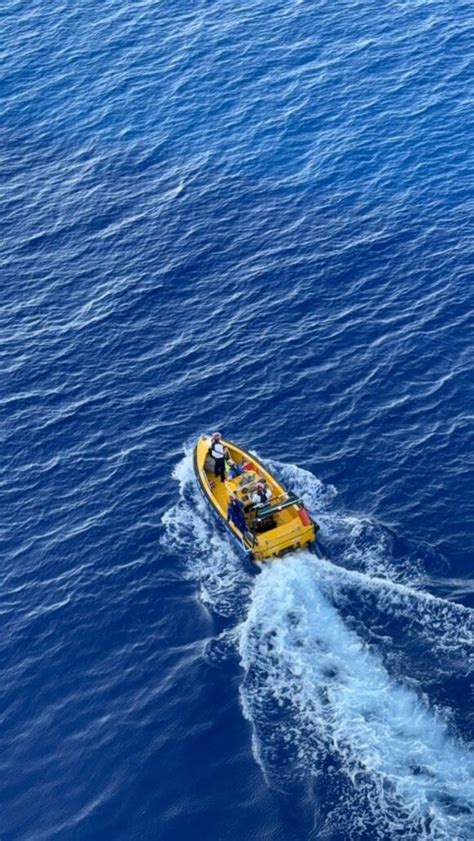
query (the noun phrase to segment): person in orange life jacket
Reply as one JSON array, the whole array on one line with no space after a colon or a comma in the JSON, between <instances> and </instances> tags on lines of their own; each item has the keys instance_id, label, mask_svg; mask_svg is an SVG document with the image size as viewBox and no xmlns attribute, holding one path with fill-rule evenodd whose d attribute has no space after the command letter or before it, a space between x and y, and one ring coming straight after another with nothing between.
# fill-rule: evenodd
<instances>
[{"instance_id":1,"label":"person in orange life jacket","mask_svg":"<svg viewBox=\"0 0 474 841\"><path fill-rule=\"evenodd\" d=\"M271 499L272 493L270 489L266 487L264 483L260 481L256 485L255 490L251 498L253 504L258 507L265 504Z\"/></svg>"},{"instance_id":2,"label":"person in orange life jacket","mask_svg":"<svg viewBox=\"0 0 474 841\"><path fill-rule=\"evenodd\" d=\"M234 491L231 495L228 506L227 517L227 522L232 521L239 530L244 533L246 526L244 511L244 504L238 499L237 495Z\"/></svg>"},{"instance_id":3,"label":"person in orange life jacket","mask_svg":"<svg viewBox=\"0 0 474 841\"><path fill-rule=\"evenodd\" d=\"M214 470L216 478L220 477L223 483L225 480L225 463L226 449L221 441L222 435L216 431L211 437L211 446L209 450L209 453L214 460Z\"/></svg>"}]
</instances>

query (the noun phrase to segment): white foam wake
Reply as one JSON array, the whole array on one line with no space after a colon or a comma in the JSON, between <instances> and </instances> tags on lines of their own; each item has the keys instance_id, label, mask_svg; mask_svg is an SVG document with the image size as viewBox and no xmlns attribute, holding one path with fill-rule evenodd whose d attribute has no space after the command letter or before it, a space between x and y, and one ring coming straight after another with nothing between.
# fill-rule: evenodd
<instances>
[{"instance_id":1,"label":"white foam wake","mask_svg":"<svg viewBox=\"0 0 474 841\"><path fill-rule=\"evenodd\" d=\"M166 544L179 552L187 575L197 581L204 604L233 622L231 637L237 646L244 675L240 694L244 712L254 728L254 752L268 780L280 782L300 776L314 779L317 799L322 805L329 834L331 822L352 841L368 835L375 839L426 839L432 841L470 841L474 838L473 823L474 760L467 747L450 729L449 716L432 705L413 674L391 670L384 648L391 645L390 638L356 632L348 606L358 598L371 614L404 622L433 649L462 650L463 664L472 650L472 612L419 590L418 572L413 586L396 573L392 581L392 559L383 555L388 545L380 528L380 542L376 540L377 529L370 528L369 550L358 552L365 523L338 513L334 489L324 487L314 476L291 465L273 465L287 484L292 485L323 525L337 531L338 518L350 556L349 569L339 565L347 556L335 557L336 564L303 552L264 567L261 575L251 578L223 532L219 532L194 481L190 454L176 468L175 477L180 483L180 501L165 515Z\"/></svg>"},{"instance_id":2,"label":"white foam wake","mask_svg":"<svg viewBox=\"0 0 474 841\"><path fill-rule=\"evenodd\" d=\"M327 789L328 777L337 773L339 790L344 777L344 808L337 807L339 825L343 819L355 838L355 821L361 823L364 808L367 822L377 820L371 837L448 839L467 838L473 814L474 759L465 747L450 735L447 724L415 690L391 678L377 652L363 642L344 622L323 591L326 572L317 558L302 554L266 567L255 583L248 615L242 626L239 647L245 677L242 687L243 708L255 730L257 755L265 770L277 775L295 774L295 769L318 778L324 766L326 778L321 784Z\"/></svg>"}]
</instances>

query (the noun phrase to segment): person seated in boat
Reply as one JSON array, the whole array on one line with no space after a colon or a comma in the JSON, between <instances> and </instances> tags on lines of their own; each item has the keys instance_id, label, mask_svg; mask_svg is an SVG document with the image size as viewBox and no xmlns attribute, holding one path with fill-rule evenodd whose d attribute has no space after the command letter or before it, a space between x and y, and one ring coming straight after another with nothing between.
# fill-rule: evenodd
<instances>
[{"instance_id":1,"label":"person seated in boat","mask_svg":"<svg viewBox=\"0 0 474 841\"><path fill-rule=\"evenodd\" d=\"M268 503L272 496L272 492L271 489L267 487L263 481L258 481L256 484L255 489L252 495L251 499L254 506L259 507Z\"/></svg>"},{"instance_id":2,"label":"person seated in boat","mask_svg":"<svg viewBox=\"0 0 474 841\"><path fill-rule=\"evenodd\" d=\"M229 457L226 461L226 473L228 479L232 479L243 474L244 470L242 466Z\"/></svg>"},{"instance_id":3,"label":"person seated in boat","mask_svg":"<svg viewBox=\"0 0 474 841\"><path fill-rule=\"evenodd\" d=\"M227 522L232 521L237 528L244 534L246 527L244 508L244 503L239 500L236 492L232 492L228 505L227 516Z\"/></svg>"},{"instance_id":4,"label":"person seated in boat","mask_svg":"<svg viewBox=\"0 0 474 841\"><path fill-rule=\"evenodd\" d=\"M211 445L209 449L209 455L214 459L214 471L216 479L220 477L223 483L225 480L225 464L226 452L229 453L221 441L222 437L220 433L216 432L211 435Z\"/></svg>"}]
</instances>

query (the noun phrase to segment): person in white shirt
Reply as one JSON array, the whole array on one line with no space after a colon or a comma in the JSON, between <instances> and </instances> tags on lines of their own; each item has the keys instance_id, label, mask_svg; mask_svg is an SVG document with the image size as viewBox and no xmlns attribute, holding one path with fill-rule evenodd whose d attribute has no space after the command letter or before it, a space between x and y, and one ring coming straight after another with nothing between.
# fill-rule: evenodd
<instances>
[{"instance_id":1,"label":"person in white shirt","mask_svg":"<svg viewBox=\"0 0 474 841\"><path fill-rule=\"evenodd\" d=\"M211 446L209 450L209 453L214 460L214 471L216 479L220 477L223 483L225 480L225 463L226 449L221 441L222 437L220 433L216 432L211 435Z\"/></svg>"},{"instance_id":2,"label":"person in white shirt","mask_svg":"<svg viewBox=\"0 0 474 841\"><path fill-rule=\"evenodd\" d=\"M258 482L252 495L251 498L253 504L258 507L268 503L272 495L272 491L268 488L267 488L263 482Z\"/></svg>"}]
</instances>

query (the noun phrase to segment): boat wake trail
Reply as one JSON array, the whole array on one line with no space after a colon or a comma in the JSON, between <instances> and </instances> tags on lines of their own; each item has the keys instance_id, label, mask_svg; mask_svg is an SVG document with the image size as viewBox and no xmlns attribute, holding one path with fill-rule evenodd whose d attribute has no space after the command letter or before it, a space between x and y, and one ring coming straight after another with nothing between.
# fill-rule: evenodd
<instances>
[{"instance_id":1,"label":"boat wake trail","mask_svg":"<svg viewBox=\"0 0 474 841\"><path fill-rule=\"evenodd\" d=\"M239 649L245 676L241 691L244 711L255 729L258 758L268 776L312 774L339 829L344 822L348 837L356 838L355 815L361 831L368 832L363 816L375 821L380 838L468 838L468 827L472 825L474 759L460 742L450 736L447 722L410 686L390 675L381 658L344 621L325 593L327 573L315 557L301 555L265 568L255 583L250 610L241 630Z\"/></svg>"},{"instance_id":2,"label":"boat wake trail","mask_svg":"<svg viewBox=\"0 0 474 841\"><path fill-rule=\"evenodd\" d=\"M302 552L265 566L259 576L250 577L224 537L219 537L193 484L191 460L187 456L175 471L182 488L178 505L165 516L166 540L185 556L187 574L196 577L208 607L232 621L232 633L243 670L241 697L243 712L252 725L254 754L269 785L280 788L297 780L310 781L319 818L317 837L361 838L439 841L471 841L474 836L474 758L462 739L456 716L446 697L441 701L431 693L440 661L444 670L467 671L472 650L472 613L464 608L419 590L418 572L414 586L391 574L392 561L378 545L373 568L360 549L360 531L349 524L358 546L351 545L346 517L337 513L334 493L305 471L279 464L284 480L302 495L323 525L337 530L337 517L350 557L340 556L330 562ZM410 656L402 656L410 633ZM374 543L372 531L368 543L372 557Z\"/></svg>"}]
</instances>

